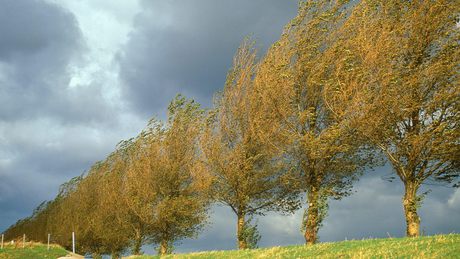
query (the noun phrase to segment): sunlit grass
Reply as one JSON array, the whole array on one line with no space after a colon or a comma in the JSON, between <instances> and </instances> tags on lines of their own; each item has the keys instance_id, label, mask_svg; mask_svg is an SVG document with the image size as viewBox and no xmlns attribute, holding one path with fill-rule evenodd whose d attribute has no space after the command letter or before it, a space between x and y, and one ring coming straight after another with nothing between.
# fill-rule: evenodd
<instances>
[{"instance_id":1,"label":"sunlit grass","mask_svg":"<svg viewBox=\"0 0 460 259\"><path fill-rule=\"evenodd\" d=\"M161 258L460 258L460 234L428 236L416 238L395 238L356 240L328 243L322 243L312 246L292 246L265 248L251 250L237 251L214 251L184 254L176 254L167 256ZM144 259L149 258L159 258L155 256L140 256L132 258Z\"/></svg>"},{"instance_id":2,"label":"sunlit grass","mask_svg":"<svg viewBox=\"0 0 460 259\"><path fill-rule=\"evenodd\" d=\"M63 248L59 246L55 245L51 245L49 250L47 249L47 245L36 243L26 243L25 248L22 248L22 245L14 246L15 245L6 244L3 249L0 249L0 258L15 259L31 259L52 258L54 259L66 255L70 253Z\"/></svg>"},{"instance_id":3,"label":"sunlit grass","mask_svg":"<svg viewBox=\"0 0 460 259\"><path fill-rule=\"evenodd\" d=\"M356 240L328 243L322 243L312 246L305 246L301 245L291 246L266 248L238 251L234 250L230 251L211 251L186 254L175 254L166 256L161 258L273 258L460 258L460 234L428 236L416 238L396 238L376 239ZM36 244L27 244L24 249L20 244L18 247L7 245L0 252L0 258L16 259L23 258L39 259L42 258L57 258L65 255L69 253L63 247L53 245L48 252L46 245L34 243ZM138 259L160 258L157 256L145 256L129 257Z\"/></svg>"}]
</instances>

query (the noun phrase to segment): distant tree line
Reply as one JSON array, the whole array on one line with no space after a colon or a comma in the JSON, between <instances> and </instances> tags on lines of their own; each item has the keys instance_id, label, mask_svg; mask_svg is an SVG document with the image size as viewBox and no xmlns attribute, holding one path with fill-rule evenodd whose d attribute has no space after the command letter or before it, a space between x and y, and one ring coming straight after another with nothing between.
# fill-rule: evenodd
<instances>
[{"instance_id":1,"label":"distant tree line","mask_svg":"<svg viewBox=\"0 0 460 259\"><path fill-rule=\"evenodd\" d=\"M457 187L460 168L460 47L460 2L444 0L422 1L370 0L354 1L334 0L300 1L298 14L285 28L279 40L262 56L258 55L253 41L245 39L236 53L223 90L216 94L213 109L202 109L198 103L179 95L169 104L167 122L153 119L137 137L119 143L115 151L104 160L94 164L88 172L63 184L54 200L40 204L30 217L20 220L5 231L6 239L13 239L25 233L29 239L46 242L47 233L51 233L54 241L66 247L71 247L70 232L75 231L78 237L78 251L118 256L126 250L139 255L143 244L156 244L159 254L171 253L175 243L183 239L196 237L206 224L210 205L219 203L229 207L236 215L237 247L242 249L255 247L260 237L253 217L273 211L288 214L306 206L302 226L306 244L311 245L318 241L318 232L327 213L329 199L340 199L350 194L353 183L368 169L388 162L392 167L393 179L403 183L405 191L402 200L408 236L415 237L420 235L420 219L417 212L426 194L419 191L421 185L427 183L452 184Z\"/></svg>"}]
</instances>

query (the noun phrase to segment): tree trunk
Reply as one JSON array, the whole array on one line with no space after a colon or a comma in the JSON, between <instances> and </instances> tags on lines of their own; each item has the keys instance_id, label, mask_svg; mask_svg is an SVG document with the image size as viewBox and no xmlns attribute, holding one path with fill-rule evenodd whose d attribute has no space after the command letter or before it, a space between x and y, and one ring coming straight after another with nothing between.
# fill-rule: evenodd
<instances>
[{"instance_id":1,"label":"tree trunk","mask_svg":"<svg viewBox=\"0 0 460 259\"><path fill-rule=\"evenodd\" d=\"M120 257L120 253L118 252L112 252L111 254L111 258L114 259L119 259Z\"/></svg>"},{"instance_id":2,"label":"tree trunk","mask_svg":"<svg viewBox=\"0 0 460 259\"><path fill-rule=\"evenodd\" d=\"M134 239L134 244L132 252L133 255L140 255L141 252L142 240L143 239L141 233L140 235L140 231L136 231L135 240Z\"/></svg>"},{"instance_id":3,"label":"tree trunk","mask_svg":"<svg viewBox=\"0 0 460 259\"><path fill-rule=\"evenodd\" d=\"M244 213L238 213L237 218L238 216L237 223L237 230L238 248L241 249L246 249L247 247L246 240L244 235L245 219Z\"/></svg>"},{"instance_id":4,"label":"tree trunk","mask_svg":"<svg viewBox=\"0 0 460 259\"><path fill-rule=\"evenodd\" d=\"M406 222L406 235L409 237L418 237L420 234L420 219L417 213L417 197L416 195L418 187L415 183L408 181L404 182L405 188L405 192L403 200L403 205L405 214Z\"/></svg>"},{"instance_id":5,"label":"tree trunk","mask_svg":"<svg viewBox=\"0 0 460 259\"><path fill-rule=\"evenodd\" d=\"M318 238L319 220L320 222L319 215L319 195L318 191L314 186L308 191L308 195L307 197L308 201L307 218L305 229L304 238L305 236L306 245L312 245L316 243Z\"/></svg>"},{"instance_id":6,"label":"tree trunk","mask_svg":"<svg viewBox=\"0 0 460 259\"><path fill-rule=\"evenodd\" d=\"M162 240L160 244L160 249L159 251L160 255L166 255L168 252L168 244L167 240Z\"/></svg>"}]
</instances>

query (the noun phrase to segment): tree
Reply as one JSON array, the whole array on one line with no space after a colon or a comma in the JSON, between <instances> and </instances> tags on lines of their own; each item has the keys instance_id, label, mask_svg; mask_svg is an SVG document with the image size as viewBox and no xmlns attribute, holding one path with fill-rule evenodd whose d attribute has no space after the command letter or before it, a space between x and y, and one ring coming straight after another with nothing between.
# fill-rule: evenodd
<instances>
[{"instance_id":1,"label":"tree","mask_svg":"<svg viewBox=\"0 0 460 259\"><path fill-rule=\"evenodd\" d=\"M209 205L207 197L208 182L198 161L198 137L201 131L203 112L198 104L179 95L171 103L168 108L168 121L165 127L153 119L148 127L135 141L132 155L127 173L126 186L126 194L129 199L128 206L139 219L147 226L146 233L149 241L159 245L159 254L169 254L174 243L184 238L193 237L202 229L207 218L207 212Z\"/></svg>"},{"instance_id":2,"label":"tree","mask_svg":"<svg viewBox=\"0 0 460 259\"><path fill-rule=\"evenodd\" d=\"M31 216L25 218L17 221L14 225L11 226L6 230L4 232L6 240L13 240L18 238L25 234L27 239L28 240L40 242L46 242L46 234L50 223L48 220L49 216L53 209L56 205L56 201L42 201L34 210Z\"/></svg>"},{"instance_id":3,"label":"tree","mask_svg":"<svg viewBox=\"0 0 460 259\"><path fill-rule=\"evenodd\" d=\"M98 162L88 173L85 177L82 176L70 182L71 184L60 198L59 206L52 217L53 225L51 232L57 242L68 249L72 249L72 232L75 232L77 240L76 252L83 252L92 251L98 254L105 252L94 229L94 225L93 218L96 214L95 210L98 208L98 196L96 192L97 188L98 176L97 170Z\"/></svg>"},{"instance_id":4,"label":"tree","mask_svg":"<svg viewBox=\"0 0 460 259\"><path fill-rule=\"evenodd\" d=\"M203 111L198 104L179 95L171 103L169 107L168 121L166 125L153 120L149 125L138 137L118 143L116 150L104 160L94 164L88 173L74 178L62 185L56 198L51 202L45 202L38 206L31 216L19 221L6 231L7 238L15 238L25 233L29 237L46 242L46 233L52 233L53 240L70 250L71 245L71 233L75 231L77 238L77 252L92 252L97 259L103 254L111 254L113 258L118 258L130 245L134 254L139 254L142 244L148 241L159 245L159 254L170 253L174 243L184 238L193 237L202 229L206 221L209 204L208 194L209 182L199 161L198 137L202 130Z\"/></svg>"},{"instance_id":5,"label":"tree","mask_svg":"<svg viewBox=\"0 0 460 259\"><path fill-rule=\"evenodd\" d=\"M279 41L274 44L263 60L256 76L254 98L258 108L255 112L257 133L269 147L277 151L289 167L290 177L295 182L299 191L306 192L307 207L302 225L305 231L304 236L307 244L315 244L318 239L318 231L327 212L329 198L340 199L350 193L352 184L363 170L372 160L371 153L365 151L366 145L346 126L347 122L337 119L330 111L325 99L325 84L330 72L320 65L324 54L337 39L334 34L344 23L349 16L352 4L347 1L306 1L300 3L299 13L286 28Z\"/></svg>"},{"instance_id":6,"label":"tree","mask_svg":"<svg viewBox=\"0 0 460 259\"><path fill-rule=\"evenodd\" d=\"M109 155L107 159L105 168L106 176L100 179L101 185L100 189L103 193L102 201L105 205L105 210L100 213L102 222L108 217L112 219L106 222L113 225L115 222L118 227L113 229L113 238L121 239L123 237L129 238L125 247L131 246L131 253L135 255L141 254L141 247L146 242L148 225L136 214L136 210L132 207L135 197L126 186L132 186L132 180L144 181L143 175L136 175L137 178L131 178L130 173L132 169L133 160L138 159L134 156L137 147L134 139L130 139L119 142L116 151ZM139 203L136 205L148 208L150 204L146 203ZM149 191L147 189L142 191Z\"/></svg>"},{"instance_id":7,"label":"tree","mask_svg":"<svg viewBox=\"0 0 460 259\"><path fill-rule=\"evenodd\" d=\"M112 158L119 153L118 150L113 153L105 160L94 164L86 175L78 178L78 181L72 181L73 184L64 186L65 191L61 191L57 198L60 200L59 205L52 215L51 220L53 224L50 232L58 243L69 249L71 248L71 233L74 232L77 238L77 252L92 252L95 257L100 258L100 254L111 254L113 258L118 258L128 245L131 237L129 232L124 224L125 218L122 217L125 206L121 203L124 199L117 199L113 196L120 190L119 173L114 167Z\"/></svg>"},{"instance_id":8,"label":"tree","mask_svg":"<svg viewBox=\"0 0 460 259\"><path fill-rule=\"evenodd\" d=\"M122 187L123 180L125 179L125 168L124 163L120 163L127 153L118 145L117 149L106 158L103 162L98 165L97 172L94 176L97 180L96 189L90 190L97 198L97 204L90 215L92 224L91 227L96 235L100 248L104 253L111 254L113 258L120 258L122 254L130 245L135 236L129 224L129 217L124 193Z\"/></svg>"},{"instance_id":9,"label":"tree","mask_svg":"<svg viewBox=\"0 0 460 259\"><path fill-rule=\"evenodd\" d=\"M406 234L411 237L419 236L420 220L417 212L425 195L418 193L420 186L425 183L451 183L459 176L460 144L460 89L459 80L460 50L459 46L460 34L458 19L460 12L460 1L361 1L346 24L340 32L340 38L325 59L331 64L329 68L334 76L330 78L327 95L331 108L337 116L353 121L352 125L373 145L379 148L393 167L394 172L404 185L404 195L402 200L407 227Z\"/></svg>"},{"instance_id":10,"label":"tree","mask_svg":"<svg viewBox=\"0 0 460 259\"><path fill-rule=\"evenodd\" d=\"M237 240L239 249L248 248L248 239L252 236L245 234L251 228L246 219L254 215L262 215L268 211L278 211L291 212L298 208L298 204L294 194L289 191L283 177L284 173L277 160L269 153L267 147L255 136L252 118L253 107L250 99L253 89L253 79L257 69L256 58L254 43L247 39L239 47L233 61L233 66L228 73L225 87L222 94L216 96L215 108L210 112L207 119L206 128L202 138L203 159L207 169L213 177L213 185L211 194L214 200L230 207L237 217Z\"/></svg>"}]
</instances>

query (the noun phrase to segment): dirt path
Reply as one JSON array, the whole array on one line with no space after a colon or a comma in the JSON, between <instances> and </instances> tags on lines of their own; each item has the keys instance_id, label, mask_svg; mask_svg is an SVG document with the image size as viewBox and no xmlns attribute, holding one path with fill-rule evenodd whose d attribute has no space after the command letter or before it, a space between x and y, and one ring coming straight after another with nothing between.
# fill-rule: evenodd
<instances>
[{"instance_id":1,"label":"dirt path","mask_svg":"<svg viewBox=\"0 0 460 259\"><path fill-rule=\"evenodd\" d=\"M73 254L71 253L69 254L64 257L60 257L57 259L83 259L84 257L84 256L76 254Z\"/></svg>"}]
</instances>

